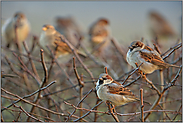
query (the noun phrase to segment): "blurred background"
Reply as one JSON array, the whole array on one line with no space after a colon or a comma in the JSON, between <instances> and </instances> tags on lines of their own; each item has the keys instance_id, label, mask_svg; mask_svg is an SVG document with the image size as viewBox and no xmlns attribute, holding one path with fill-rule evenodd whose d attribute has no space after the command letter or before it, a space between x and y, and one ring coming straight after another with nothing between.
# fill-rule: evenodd
<instances>
[{"instance_id":1,"label":"blurred background","mask_svg":"<svg viewBox=\"0 0 183 123\"><path fill-rule=\"evenodd\" d=\"M27 2L29 1L14 2L2 1L2 25L5 20L13 16L16 11L22 11L27 17L30 22L31 26L32 34L40 35L41 29L44 24L53 24L54 26L55 21L55 17L60 16L72 16L78 24L83 32L87 34L89 28L91 24L99 18L102 17L109 19L112 32L112 35L121 43L131 42L132 40L136 40L142 37L148 41L152 39L152 35L150 30L151 24L150 26L149 16L152 11L155 11L163 17L169 24L172 29L180 39L181 35L181 14L182 10L181 5L182 7L181 1L167 1L161 2L157 1L153 2L147 1L149 2L140 2L128 1L130 2L122 1L115 1L113 2L109 1L105 2L99 1L98 2L92 1L59 1L55 2L41 1L37 1Z\"/></svg>"},{"instance_id":2,"label":"blurred background","mask_svg":"<svg viewBox=\"0 0 183 123\"><path fill-rule=\"evenodd\" d=\"M94 88L99 75L104 72L104 67L108 67L108 72L113 78L119 82L122 82L130 73L133 68L126 62L126 52L127 54L129 44L134 40L139 40L143 37L145 44L147 43L153 47L152 43L158 44L160 50L164 58L168 53L173 52L170 56L166 58L166 62L178 65L182 65L182 54L181 43L182 34L181 30L182 22L182 1L165 1L161 2L157 1L153 2L144 2L108 1L104 2L100 1L96 2L92 1L59 1L55 2L39 1L26 2L28 1L15 2L1 1L1 24L3 25L7 19L13 17L16 12L20 11L24 13L29 21L31 26L31 33L29 37L26 41L31 54L26 51L22 54L14 52L23 58L23 62L27 68L31 71L31 74L24 70L16 56L12 54L12 51L17 51L3 46L6 41L2 40L1 65L1 74L4 75L9 74L13 77L1 77L1 87L12 93L22 97L34 92L40 88L33 77L30 75L35 75L41 82L44 75L44 70L40 61L40 47L37 45L32 45L31 43L36 44L37 38L31 38L35 34L39 39L43 25L48 24L56 25L56 17L71 17L79 28L83 35L84 44L89 44L89 36L88 32L92 24L102 17L108 19L110 26L112 35L118 43L117 46L113 43L110 45L112 50L106 49L110 52L105 52L107 57L95 56L97 55L92 52L88 54L94 54L95 58L89 57L82 60L84 65L90 70L93 75L93 80L89 74L82 66L80 62L76 59L76 65L79 75L83 74L83 81L85 85L83 88L83 93L79 90L82 88L78 83L77 79L73 70L72 60L73 54L69 56L64 56L57 60L60 62L57 64L53 63L52 58L49 54L45 59L49 72L48 83L56 80L58 82L49 87L49 93L45 91L38 104L48 109L66 114L63 116L58 116L52 113L44 111L38 108L34 111L30 111L33 106L22 101L16 104L21 106L30 114L44 121L64 121L68 114L72 112L74 108L64 103L64 101L68 102L71 104L76 105L80 100L81 94L85 95L90 89ZM180 76L173 87L164 93L165 100L159 103L163 106L167 106L163 109L176 111L178 113L169 113L167 117L161 112L155 112L151 114L147 121L151 121L155 122L164 120L175 119L172 121L182 121L182 76ZM27 116L23 113L17 111L21 111L14 106L10 108L5 108L9 105L13 103L11 102L18 99L7 94L2 91L1 104L2 102L1 108L4 108L4 111L1 110L2 115L1 120L2 122L3 117L5 122L20 121L22 122L29 121ZM125 84L129 83L136 79L136 82L127 87L139 98L139 89L144 88L144 100L153 104L159 95L149 86L145 80L141 78L137 81L138 71L127 80ZM138 101L124 106L117 107L116 111L122 114L138 112L140 105ZM93 122L95 117L96 121L111 122L115 120L111 116L104 113L97 113L97 116L92 113L85 118L88 122ZM82 102L83 108L90 109L96 104L97 99L95 93L93 92ZM164 70L164 76L166 84L171 82L177 74L178 68L170 68ZM157 71L147 76L160 91L162 86L159 80L159 73ZM140 115L132 115L130 116L121 116L119 121L140 121ZM105 102L99 106L97 110L106 112L107 108ZM92 48L91 45L84 45L85 49L90 52ZM32 103L36 96L35 95L25 99L31 101ZM163 53L175 45L175 51L170 50L164 54ZM145 111L149 110L151 106L146 104L144 110ZM81 113L78 111L74 114L79 117ZM75 120L77 118L72 117L69 121ZM163 110L156 106L155 110ZM71 83L67 77L66 72L71 80ZM157 36L159 40L155 42ZM13 67L15 71L11 71ZM87 111L83 111L84 115ZM31 119L31 121L37 121L32 119ZM63 63L61 60L65 60Z\"/></svg>"}]
</instances>

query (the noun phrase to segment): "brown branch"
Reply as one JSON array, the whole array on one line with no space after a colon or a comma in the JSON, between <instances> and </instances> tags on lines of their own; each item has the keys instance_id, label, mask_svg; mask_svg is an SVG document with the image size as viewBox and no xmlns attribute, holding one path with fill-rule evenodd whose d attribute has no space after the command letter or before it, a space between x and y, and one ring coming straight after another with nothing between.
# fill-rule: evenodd
<instances>
[{"instance_id":1,"label":"brown branch","mask_svg":"<svg viewBox=\"0 0 183 123\"><path fill-rule=\"evenodd\" d=\"M7 57L8 56L4 56L4 58L5 58L7 62L10 67L11 70L16 74L21 77L23 77L23 74L15 69L11 62L10 61Z\"/></svg>"},{"instance_id":2,"label":"brown branch","mask_svg":"<svg viewBox=\"0 0 183 123\"><path fill-rule=\"evenodd\" d=\"M41 57L41 61L44 71L44 79L42 83L40 88L41 88L47 83L48 79L48 73L47 68L44 61L44 53L43 55L44 52L42 48L40 51ZM41 91L39 91L37 96L34 102L36 104L38 104L39 100L41 97ZM30 113L33 113L35 109L35 106L32 106ZM30 120L30 117L28 115L27 122L31 121Z\"/></svg>"},{"instance_id":3,"label":"brown branch","mask_svg":"<svg viewBox=\"0 0 183 123\"><path fill-rule=\"evenodd\" d=\"M18 108L23 112L29 117L30 117L35 120L39 122L43 122L43 121L38 119L35 117L31 115L27 112L20 106L18 106L14 104L15 107Z\"/></svg>"},{"instance_id":4,"label":"brown branch","mask_svg":"<svg viewBox=\"0 0 183 123\"><path fill-rule=\"evenodd\" d=\"M79 90L80 96L79 100L80 98L80 101L83 97L83 88L85 86L83 86L81 87L80 85L80 92ZM84 114L83 113L80 109L80 111L79 115L80 113L79 117L80 117ZM83 82L83 74L81 74L81 78L80 76L81 79L81 82ZM80 103L80 106L78 107L82 108L83 107L83 103ZM84 85L84 83L82 84Z\"/></svg>"},{"instance_id":5,"label":"brown branch","mask_svg":"<svg viewBox=\"0 0 183 123\"><path fill-rule=\"evenodd\" d=\"M1 95L1 97L15 101L19 100L16 98L9 97L4 95Z\"/></svg>"},{"instance_id":6,"label":"brown branch","mask_svg":"<svg viewBox=\"0 0 183 123\"><path fill-rule=\"evenodd\" d=\"M15 119L14 122L18 122L18 118L19 119L22 112L21 110L18 114L17 119L16 117L16 121Z\"/></svg>"},{"instance_id":7,"label":"brown branch","mask_svg":"<svg viewBox=\"0 0 183 123\"><path fill-rule=\"evenodd\" d=\"M39 86L41 82L39 79L39 78L36 77L35 74L32 73L23 62L20 57L18 57L14 52L13 54L14 56L18 58L19 62L22 64L21 68L32 76L36 81L38 85Z\"/></svg>"},{"instance_id":8,"label":"brown branch","mask_svg":"<svg viewBox=\"0 0 183 123\"><path fill-rule=\"evenodd\" d=\"M50 86L56 82L57 81L54 81L52 82L46 86L42 88L41 88L34 92L30 94L20 98L25 99L34 95L41 91L43 91L43 90L48 88ZM16 101L11 104L5 108L1 109L1 113L2 112L6 109L11 107L11 105L12 107L14 103L15 104L21 101L21 99L20 99Z\"/></svg>"},{"instance_id":9,"label":"brown branch","mask_svg":"<svg viewBox=\"0 0 183 123\"><path fill-rule=\"evenodd\" d=\"M72 46L72 44L62 35L61 34L60 39L67 44L76 57L85 70L90 76L92 79L93 81L94 79L93 74L91 72L87 67L88 66L84 65L83 61L82 61L74 48L74 46Z\"/></svg>"},{"instance_id":10,"label":"brown branch","mask_svg":"<svg viewBox=\"0 0 183 123\"><path fill-rule=\"evenodd\" d=\"M108 72L109 70L116 80L118 78L117 75L111 67L111 66L106 63L105 61L101 61L100 59L100 61L96 60L97 58L88 52L86 48L85 49L85 45L84 47L82 43L81 46L84 51L91 60L94 61L95 64L102 67L107 67L108 68Z\"/></svg>"},{"instance_id":11,"label":"brown branch","mask_svg":"<svg viewBox=\"0 0 183 123\"><path fill-rule=\"evenodd\" d=\"M150 110L142 112L145 114L146 113L159 112L169 112L174 113L181 114L183 113L171 110ZM130 113L124 114L116 113L117 115L122 116L127 116L140 115L142 113L140 112L136 112L134 113Z\"/></svg>"},{"instance_id":12,"label":"brown branch","mask_svg":"<svg viewBox=\"0 0 183 123\"><path fill-rule=\"evenodd\" d=\"M169 52L173 49L173 50L178 47L181 47L182 45L182 43L180 43L176 45L172 47L171 47L165 52L162 54L161 53L161 57L168 53Z\"/></svg>"},{"instance_id":13,"label":"brown branch","mask_svg":"<svg viewBox=\"0 0 183 123\"><path fill-rule=\"evenodd\" d=\"M179 70L173 80L165 87L164 87L163 91L159 94L158 93L159 96L151 107L150 110L153 110L159 103L159 102L161 99L166 90L168 89L175 84L176 81L180 75L182 70L182 65ZM144 121L147 119L152 112L149 112L144 119Z\"/></svg>"},{"instance_id":14,"label":"brown branch","mask_svg":"<svg viewBox=\"0 0 183 123\"><path fill-rule=\"evenodd\" d=\"M115 113L112 111L112 110L110 105L112 104L108 101L106 101L107 107L108 105L108 109L109 115L110 113L116 122L120 122L117 116L113 114Z\"/></svg>"},{"instance_id":15,"label":"brown branch","mask_svg":"<svg viewBox=\"0 0 183 123\"><path fill-rule=\"evenodd\" d=\"M179 114L176 114L172 121L176 121L175 120L178 115ZM182 103L178 111L176 112L180 112L180 111L182 108Z\"/></svg>"},{"instance_id":16,"label":"brown branch","mask_svg":"<svg viewBox=\"0 0 183 123\"><path fill-rule=\"evenodd\" d=\"M141 75L138 76L138 77L131 82L123 86L125 87L129 86L141 78Z\"/></svg>"},{"instance_id":17,"label":"brown branch","mask_svg":"<svg viewBox=\"0 0 183 123\"><path fill-rule=\"evenodd\" d=\"M163 59L163 60L167 58L174 52L176 51L174 50L180 49L178 48L182 47L182 43L180 43L180 46L172 48L173 49L170 53L165 56L164 55L164 54L160 56L164 56ZM170 47L170 49L171 49L171 48Z\"/></svg>"},{"instance_id":18,"label":"brown branch","mask_svg":"<svg viewBox=\"0 0 183 123\"><path fill-rule=\"evenodd\" d=\"M147 81L145 82L148 82L149 86L150 84L153 90L154 89L160 97L161 93L160 92L155 85L154 86L153 82L151 82L147 77L143 78Z\"/></svg>"},{"instance_id":19,"label":"brown branch","mask_svg":"<svg viewBox=\"0 0 183 123\"><path fill-rule=\"evenodd\" d=\"M88 97L88 95L94 90L92 89L80 100L76 106L78 107L79 106L81 102L83 102L86 97ZM65 122L67 122L70 118L76 111L76 109L74 109L74 110L67 118Z\"/></svg>"},{"instance_id":20,"label":"brown branch","mask_svg":"<svg viewBox=\"0 0 183 123\"><path fill-rule=\"evenodd\" d=\"M163 92L164 92L172 86L176 85L175 84L175 83L180 75L182 70L182 65L181 65L179 70L173 80L164 88Z\"/></svg>"},{"instance_id":21,"label":"brown branch","mask_svg":"<svg viewBox=\"0 0 183 123\"><path fill-rule=\"evenodd\" d=\"M33 103L29 101L24 99L21 97L6 90L2 88L0 89L5 92L5 93L16 97L24 102L39 108L46 111L56 115L64 116L68 116L66 114L53 111L49 109L43 107L39 105ZM77 116L73 115L71 116L77 118L79 118Z\"/></svg>"},{"instance_id":22,"label":"brown branch","mask_svg":"<svg viewBox=\"0 0 183 123\"><path fill-rule=\"evenodd\" d=\"M51 58L52 57L59 68L60 70L61 68L61 70L64 74L66 78L70 83L72 86L75 86L73 82L71 80L69 76L62 66L60 65L54 54L49 47L48 45L47 47L51 54ZM77 88L72 88L77 92L79 92L75 89Z\"/></svg>"},{"instance_id":23,"label":"brown branch","mask_svg":"<svg viewBox=\"0 0 183 123\"><path fill-rule=\"evenodd\" d=\"M103 103L103 101L102 101L96 105L89 111L84 115L81 117L73 121L74 122L76 122L82 119L90 114L92 110L99 106L99 105ZM94 111L96 111L95 109Z\"/></svg>"},{"instance_id":24,"label":"brown branch","mask_svg":"<svg viewBox=\"0 0 183 123\"><path fill-rule=\"evenodd\" d=\"M133 75L136 71L138 71L140 67L143 63L141 63L136 69L129 74L128 75L124 81L123 81L122 85L124 85L128 78Z\"/></svg>"},{"instance_id":25,"label":"brown branch","mask_svg":"<svg viewBox=\"0 0 183 123\"><path fill-rule=\"evenodd\" d=\"M116 49L121 55L122 56L125 63L128 64L126 60L126 53L125 55L126 51L123 51L125 50L118 46L120 45L118 44L116 39L113 37L112 39L111 37L111 42L112 42Z\"/></svg>"},{"instance_id":26,"label":"brown branch","mask_svg":"<svg viewBox=\"0 0 183 123\"><path fill-rule=\"evenodd\" d=\"M81 80L77 71L75 61L75 57L73 57L73 66L74 72L78 81L79 86L84 87L84 84Z\"/></svg>"},{"instance_id":27,"label":"brown branch","mask_svg":"<svg viewBox=\"0 0 183 123\"><path fill-rule=\"evenodd\" d=\"M29 59L28 63L30 63L32 67L32 69L34 73L37 77L38 78L40 79L35 66L33 62L31 56L30 58L31 53L30 53L27 45L25 41L24 40L23 45L27 53L28 59Z\"/></svg>"},{"instance_id":28,"label":"brown branch","mask_svg":"<svg viewBox=\"0 0 183 123\"><path fill-rule=\"evenodd\" d=\"M108 114L110 113L101 111L94 110L83 108L78 107L65 101L64 102L64 103L75 108L75 109L89 111L98 113L102 113L110 115Z\"/></svg>"},{"instance_id":29,"label":"brown branch","mask_svg":"<svg viewBox=\"0 0 183 123\"><path fill-rule=\"evenodd\" d=\"M141 111L141 122L144 122L144 110L143 97L143 89L141 87L140 92L140 97Z\"/></svg>"},{"instance_id":30,"label":"brown branch","mask_svg":"<svg viewBox=\"0 0 183 123\"><path fill-rule=\"evenodd\" d=\"M153 44L154 48L160 55L161 53L161 52L158 46L154 43Z\"/></svg>"},{"instance_id":31,"label":"brown branch","mask_svg":"<svg viewBox=\"0 0 183 123\"><path fill-rule=\"evenodd\" d=\"M80 88L79 94L80 96L79 95L80 99L79 97L80 101L83 97L83 89L84 85L83 78L84 77L80 78L76 68L75 59L75 57L73 57L73 66L74 72L78 81L78 84ZM80 118L82 116L82 112L81 109L79 115L80 113ZM80 108L82 108L82 103L80 103Z\"/></svg>"}]
</instances>

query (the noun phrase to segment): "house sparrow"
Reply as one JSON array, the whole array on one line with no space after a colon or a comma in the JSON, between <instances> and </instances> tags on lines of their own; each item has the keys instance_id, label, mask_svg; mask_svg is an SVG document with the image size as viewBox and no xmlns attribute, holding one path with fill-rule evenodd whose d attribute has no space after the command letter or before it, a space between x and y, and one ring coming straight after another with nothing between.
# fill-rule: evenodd
<instances>
[{"instance_id":1,"label":"house sparrow","mask_svg":"<svg viewBox=\"0 0 183 123\"><path fill-rule=\"evenodd\" d=\"M72 52L68 45L62 41L61 40L60 36L62 35L57 31L55 29L52 25L46 24L48 25L43 25L42 31L43 30L40 36L40 44L44 47L49 46L52 50L56 50L56 57L58 57L62 55L71 54ZM86 56L78 51L77 52L78 54L83 56L84 57Z\"/></svg>"},{"instance_id":2,"label":"house sparrow","mask_svg":"<svg viewBox=\"0 0 183 123\"><path fill-rule=\"evenodd\" d=\"M111 34L109 26L109 22L108 20L104 18L102 18L98 19L94 24L92 24L89 30L89 34L91 43L92 43L93 47L99 46L98 51L100 53L105 52L105 50L110 44L110 38Z\"/></svg>"},{"instance_id":3,"label":"house sparrow","mask_svg":"<svg viewBox=\"0 0 183 123\"><path fill-rule=\"evenodd\" d=\"M14 17L7 20L3 26L2 29L2 35L3 37L7 43L7 47L10 47L11 43L16 41L15 36L15 27L16 25L17 31L16 29L17 37L17 41L19 44L20 47L21 45L21 43L27 38L30 31L30 25L25 15L26 14L21 13L23 12L18 12L16 13L15 13Z\"/></svg>"},{"instance_id":4,"label":"house sparrow","mask_svg":"<svg viewBox=\"0 0 183 123\"><path fill-rule=\"evenodd\" d=\"M149 22L150 20L152 35L153 33L154 37L159 36L175 36L176 34L174 30L171 26L169 22L160 14L158 12L152 11L149 13Z\"/></svg>"},{"instance_id":5,"label":"house sparrow","mask_svg":"<svg viewBox=\"0 0 183 123\"><path fill-rule=\"evenodd\" d=\"M135 68L137 67L135 63L137 63L139 66L142 62L143 63L140 67L140 70L146 74L149 74L155 71L155 70L162 69L170 67L180 67L178 66L166 63L164 61L161 57L161 55L159 53L148 46L146 46L143 42L139 41L134 41L130 44L129 49L127 53L126 59L129 64Z\"/></svg>"},{"instance_id":6,"label":"house sparrow","mask_svg":"<svg viewBox=\"0 0 183 123\"><path fill-rule=\"evenodd\" d=\"M56 17L55 22L55 28L59 33L63 34L66 38L67 39L70 41L73 46L78 47L78 45L82 42L80 42L83 37L84 37L81 31L81 30L78 25L75 21L74 18L69 16L70 17L62 17L58 16L60 17Z\"/></svg>"},{"instance_id":7,"label":"house sparrow","mask_svg":"<svg viewBox=\"0 0 183 123\"><path fill-rule=\"evenodd\" d=\"M103 73L101 74L100 74L99 78L96 84L96 88L98 97L104 101L109 101L116 106L124 105L130 102L139 101L139 100L128 88L124 88L123 85L113 80L111 76L107 74Z\"/></svg>"}]
</instances>

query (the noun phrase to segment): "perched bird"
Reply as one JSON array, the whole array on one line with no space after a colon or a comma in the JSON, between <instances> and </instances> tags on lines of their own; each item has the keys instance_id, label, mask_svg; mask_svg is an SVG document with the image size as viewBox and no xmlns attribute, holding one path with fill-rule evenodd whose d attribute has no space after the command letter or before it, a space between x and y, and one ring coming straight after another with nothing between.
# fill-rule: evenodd
<instances>
[{"instance_id":1,"label":"perched bird","mask_svg":"<svg viewBox=\"0 0 183 123\"><path fill-rule=\"evenodd\" d=\"M57 31L55 29L52 25L46 24L47 25L43 25L42 29L43 31L41 32L40 39L40 44L46 49L48 49L44 47L49 46L52 50L56 50L56 57L58 57L62 55L71 54L72 52L68 45L64 42L62 41L60 37L61 37L61 34ZM84 57L86 56L78 51L77 52L78 54L83 56Z\"/></svg>"},{"instance_id":2,"label":"perched bird","mask_svg":"<svg viewBox=\"0 0 183 123\"><path fill-rule=\"evenodd\" d=\"M113 105L117 106L124 105L130 102L139 101L139 99L127 88L123 87L123 85L113 80L111 76L107 74L103 73L101 74L100 74L99 78L96 84L96 88L98 97L104 101L110 101Z\"/></svg>"},{"instance_id":3,"label":"perched bird","mask_svg":"<svg viewBox=\"0 0 183 123\"><path fill-rule=\"evenodd\" d=\"M71 42L71 44L75 46L76 47L78 47L80 45L81 41L83 38L84 37L80 27L79 27L74 18L69 16L67 17L62 17L58 16L60 17L56 17L55 25L55 29L59 32L66 37L67 40Z\"/></svg>"},{"instance_id":4,"label":"perched bird","mask_svg":"<svg viewBox=\"0 0 183 123\"><path fill-rule=\"evenodd\" d=\"M17 12L13 17L14 18L9 18L5 23L2 28L2 35L5 40L7 43L7 47L10 47L11 44L17 40L17 43L18 41L20 47L21 47L21 43L27 38L30 31L30 25L25 15L21 12ZM16 34L15 31L15 27L16 29ZM17 34L16 36L14 35Z\"/></svg>"},{"instance_id":5,"label":"perched bird","mask_svg":"<svg viewBox=\"0 0 183 123\"><path fill-rule=\"evenodd\" d=\"M98 50L96 50L100 53L102 53L103 51L103 54L110 45L111 35L110 27L109 26L109 22L108 20L104 18L102 18L98 19L95 23L94 22L91 26L89 30L89 32L90 40L93 46L94 47L98 46Z\"/></svg>"},{"instance_id":6,"label":"perched bird","mask_svg":"<svg viewBox=\"0 0 183 123\"><path fill-rule=\"evenodd\" d=\"M155 11L151 11L149 14L149 20L150 20L152 35L153 33L154 37L159 36L175 36L175 34L176 34L174 30L171 26L169 22L159 13Z\"/></svg>"},{"instance_id":7,"label":"perched bird","mask_svg":"<svg viewBox=\"0 0 183 123\"><path fill-rule=\"evenodd\" d=\"M155 70L162 69L170 67L180 67L178 66L166 63L164 61L161 57L161 55L155 50L154 50L148 46L146 46L143 42L139 41L134 41L130 44L129 49L127 53L126 58L126 59L129 64L135 68L137 67L135 63L137 63L139 66L142 62L143 63L140 67L140 69L143 73L148 74L149 74L155 71Z\"/></svg>"}]
</instances>

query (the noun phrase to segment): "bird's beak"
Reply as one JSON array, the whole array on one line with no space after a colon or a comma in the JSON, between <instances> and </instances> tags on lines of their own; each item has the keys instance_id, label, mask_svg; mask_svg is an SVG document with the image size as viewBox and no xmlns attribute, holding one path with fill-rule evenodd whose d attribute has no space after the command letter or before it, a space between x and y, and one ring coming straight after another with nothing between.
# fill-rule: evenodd
<instances>
[{"instance_id":1,"label":"bird's beak","mask_svg":"<svg viewBox=\"0 0 183 123\"><path fill-rule=\"evenodd\" d=\"M131 46L127 47L130 49L133 49L133 47Z\"/></svg>"},{"instance_id":2,"label":"bird's beak","mask_svg":"<svg viewBox=\"0 0 183 123\"><path fill-rule=\"evenodd\" d=\"M48 29L45 27L43 27L42 30L45 31Z\"/></svg>"}]
</instances>

